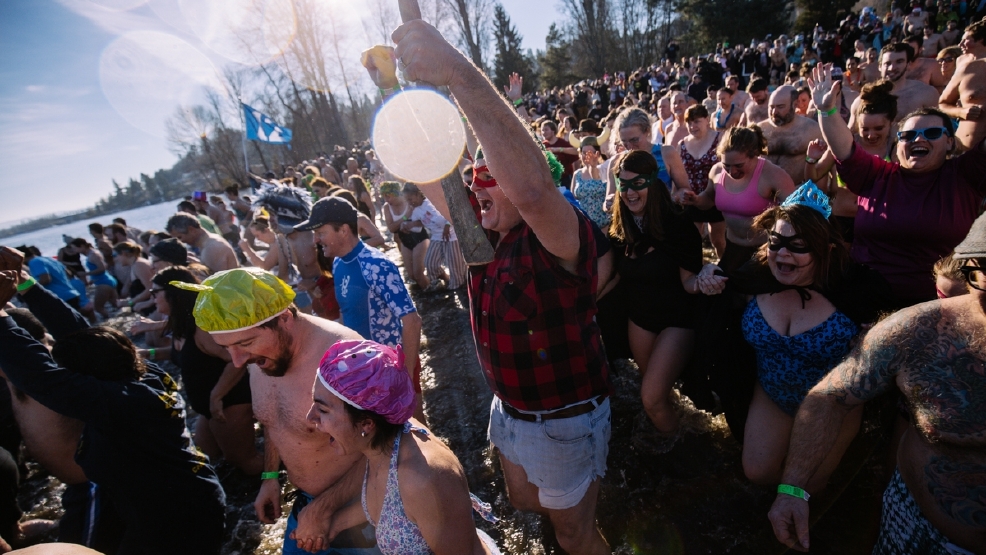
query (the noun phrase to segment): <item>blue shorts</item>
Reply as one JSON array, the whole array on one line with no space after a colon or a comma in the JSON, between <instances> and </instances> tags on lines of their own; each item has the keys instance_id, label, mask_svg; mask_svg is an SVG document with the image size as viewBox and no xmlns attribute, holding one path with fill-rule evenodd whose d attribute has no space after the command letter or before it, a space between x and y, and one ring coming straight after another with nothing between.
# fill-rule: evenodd
<instances>
[{"instance_id":1,"label":"blue shorts","mask_svg":"<svg viewBox=\"0 0 986 555\"><path fill-rule=\"evenodd\" d=\"M318 552L314 555L382 555L381 551L376 547L374 528L367 523L361 526L342 531L331 544L329 549ZM282 555L311 555L310 553L299 548L296 541L290 538L291 533L297 528L297 515L314 497L298 490L291 512L287 520L282 550Z\"/></svg>"},{"instance_id":2,"label":"blue shorts","mask_svg":"<svg viewBox=\"0 0 986 555\"><path fill-rule=\"evenodd\" d=\"M573 507L581 501L592 482L605 475L611 429L610 401L606 399L590 412L574 417L532 422L516 419L504 412L502 401L494 395L489 426L489 439L507 460L524 468L530 483L538 487L540 504L547 509L559 510Z\"/></svg>"},{"instance_id":3,"label":"blue shorts","mask_svg":"<svg viewBox=\"0 0 986 555\"><path fill-rule=\"evenodd\" d=\"M312 304L312 298L307 291L296 290L296 295L294 301L295 304L298 308L303 309L310 307Z\"/></svg>"}]
</instances>

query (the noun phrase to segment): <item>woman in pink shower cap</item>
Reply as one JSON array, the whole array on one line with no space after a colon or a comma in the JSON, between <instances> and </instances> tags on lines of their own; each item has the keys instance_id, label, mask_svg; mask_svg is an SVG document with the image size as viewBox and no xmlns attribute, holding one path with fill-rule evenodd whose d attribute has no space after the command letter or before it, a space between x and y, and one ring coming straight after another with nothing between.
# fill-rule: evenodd
<instances>
[{"instance_id":1,"label":"woman in pink shower cap","mask_svg":"<svg viewBox=\"0 0 986 555\"><path fill-rule=\"evenodd\" d=\"M475 555L499 555L499 550L491 538L474 527L472 513L474 509L487 520L494 521L489 508L469 493L465 473L454 453L411 418L414 407L414 388L405 366L403 352L374 342L349 340L335 343L322 358L313 390L313 404L307 417L318 430L328 435L330 445L343 453L362 452L367 458L360 505L352 503L334 516L330 536L368 520L376 529L377 547L386 555L468 554Z\"/></svg>"}]
</instances>

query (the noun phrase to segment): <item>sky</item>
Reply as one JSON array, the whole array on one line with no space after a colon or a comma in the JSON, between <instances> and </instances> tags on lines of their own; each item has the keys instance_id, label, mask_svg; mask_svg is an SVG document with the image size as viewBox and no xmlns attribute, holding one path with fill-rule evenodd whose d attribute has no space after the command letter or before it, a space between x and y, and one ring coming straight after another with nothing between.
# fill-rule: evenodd
<instances>
[{"instance_id":1,"label":"sky","mask_svg":"<svg viewBox=\"0 0 986 555\"><path fill-rule=\"evenodd\" d=\"M129 178L170 167L177 161L165 138L164 121L180 106L202 103L205 87L221 88L219 71L238 60L214 29L215 22L231 18L229 6L250 0L0 0L0 199L0 226L42 215L87 208L112 191L112 179L124 186ZM525 48L542 49L550 22L561 18L552 0L500 0L523 38ZM368 8L367 0L322 0L336 3L344 16L355 17ZM366 46L355 43L353 53Z\"/></svg>"}]
</instances>

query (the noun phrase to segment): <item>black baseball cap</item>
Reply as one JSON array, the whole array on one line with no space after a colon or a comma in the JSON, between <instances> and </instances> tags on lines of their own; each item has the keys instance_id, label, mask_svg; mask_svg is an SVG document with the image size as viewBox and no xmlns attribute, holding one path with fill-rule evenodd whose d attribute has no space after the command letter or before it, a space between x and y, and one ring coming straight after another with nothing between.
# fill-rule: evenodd
<instances>
[{"instance_id":1,"label":"black baseball cap","mask_svg":"<svg viewBox=\"0 0 986 555\"><path fill-rule=\"evenodd\" d=\"M319 200L313 205L309 219L298 224L293 228L297 231L310 231L330 223L342 224L347 223L351 223L355 225L357 221L358 213L351 203L339 197L328 197Z\"/></svg>"}]
</instances>

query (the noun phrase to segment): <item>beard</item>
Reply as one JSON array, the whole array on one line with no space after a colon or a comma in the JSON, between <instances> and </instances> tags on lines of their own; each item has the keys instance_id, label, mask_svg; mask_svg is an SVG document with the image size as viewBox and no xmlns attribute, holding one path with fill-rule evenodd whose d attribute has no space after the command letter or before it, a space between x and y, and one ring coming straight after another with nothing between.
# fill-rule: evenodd
<instances>
[{"instance_id":1,"label":"beard","mask_svg":"<svg viewBox=\"0 0 986 555\"><path fill-rule=\"evenodd\" d=\"M293 357L290 349L291 343L291 339L289 335L279 328L277 331L278 337L278 351L276 356L267 359L272 363L272 368L259 368L266 375L272 377L283 377L290 368L293 361Z\"/></svg>"},{"instance_id":2,"label":"beard","mask_svg":"<svg viewBox=\"0 0 986 555\"><path fill-rule=\"evenodd\" d=\"M782 115L772 116L770 119L773 124L778 127L782 127L794 121L795 113L792 108L786 115L780 116Z\"/></svg>"}]
</instances>

